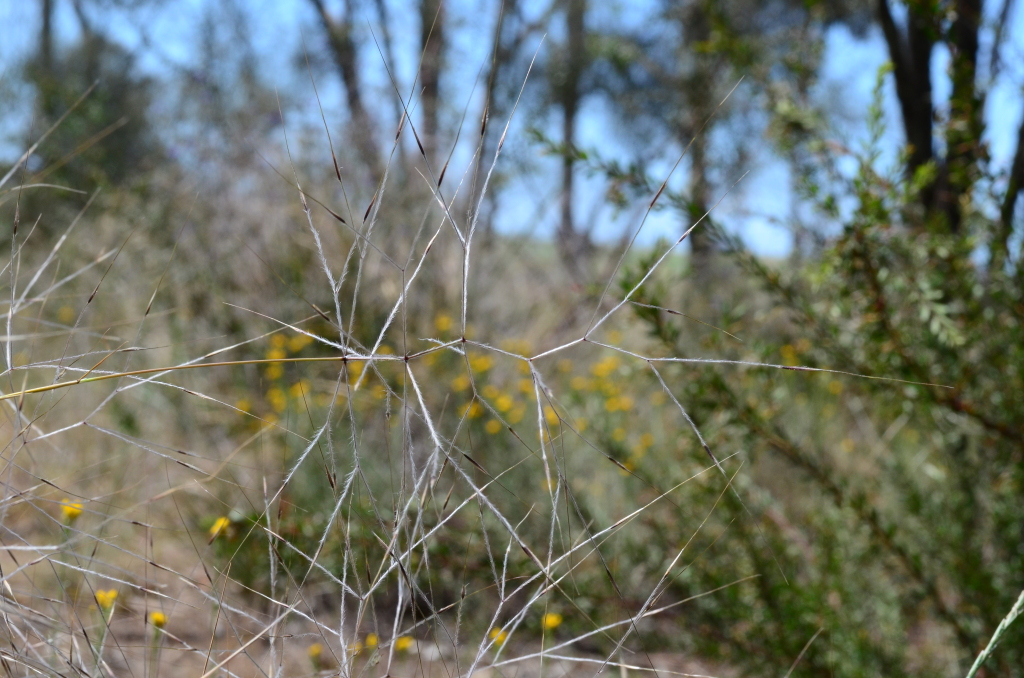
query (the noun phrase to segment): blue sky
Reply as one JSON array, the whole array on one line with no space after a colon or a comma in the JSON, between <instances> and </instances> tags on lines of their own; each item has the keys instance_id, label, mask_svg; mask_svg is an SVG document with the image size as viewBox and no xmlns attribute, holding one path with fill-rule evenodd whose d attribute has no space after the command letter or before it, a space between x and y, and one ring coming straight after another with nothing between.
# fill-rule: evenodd
<instances>
[{"instance_id":1,"label":"blue sky","mask_svg":"<svg viewBox=\"0 0 1024 678\"><path fill-rule=\"evenodd\" d=\"M293 101L288 126L317 123L318 113L308 79L293 68L303 38L314 48L321 37L308 1L255 0L243 3L263 79ZM129 14L110 12L94 15L104 32L141 56L139 68L159 78L175 67L189 67L195 63L195 39L207 3L202 0L151 3ZM719 220L736 230L755 251L767 255L783 255L792 246L788 231L776 223L785 220L791 208L791 190L786 166L767 152L755 154L750 175L720 203ZM887 53L879 31L871 31L861 40L840 26L828 32L821 93L834 98L850 123L840 130L853 144L865 135L861 122L868 107L875 76ZM480 96L473 88L487 53L497 3L492 0L454 0L449 6L452 42L446 91L453 116L472 100L470 120L476 118ZM987 110L991 153L997 167L1008 166L1022 112L1021 85L1024 81L1024 13L1019 6L1011 18L1011 32L1004 48L1004 72L991 89ZM548 233L554 224L554 210L538 213L538 205L552 200L556 188L554 160L534 157L537 170L504 192L498 225L503 230ZM0 45L0 72L8 85L19 61L33 48L38 34L38 5L34 2L0 3L0 24L22 29L8 32ZM601 181L583 178L576 212L581 221L592 224L598 238L612 239L639 222L634 212L615 218L610 209L600 209ZM395 73L407 92L415 73L419 27L415 12L400 11L408 3L389 0L396 51ZM601 101L592 100L585 106L577 141L583 147L600 146L609 153L628 157L629 149L616 142L614 126L620 124ZM394 95L371 41L363 57L371 101L381 101ZM325 76L317 81L331 124L343 119L338 79ZM681 224L676 216L663 211L647 221L641 241L678 234ZM605 11L618 11L624 22L642 23L654 1L601 5ZM69 1L58 0L57 30L59 39L74 39L79 29ZM523 126L513 126L509 152L530 159L540 152L523 135ZM945 73L948 55L938 52L933 64L937 101L946 98L949 88ZM5 107L0 125L6 135L26 124L28 108ZM900 138L895 92L890 78L885 95L894 149ZM468 145L457 152L453 167L469 161ZM0 147L2 156L13 156L18 149L8 143ZM375 14L363 19L381 37ZM534 1L526 6L538 14L546 4ZM988 14L995 17L1000 7L990 3ZM685 164L675 181L685 181ZM666 152L664 167L675 158Z\"/></svg>"}]
</instances>

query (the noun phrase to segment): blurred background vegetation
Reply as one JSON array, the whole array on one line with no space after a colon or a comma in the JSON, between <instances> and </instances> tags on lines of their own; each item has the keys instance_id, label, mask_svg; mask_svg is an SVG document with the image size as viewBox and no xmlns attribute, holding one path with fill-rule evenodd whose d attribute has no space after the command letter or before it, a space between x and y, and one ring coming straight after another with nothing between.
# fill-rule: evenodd
<instances>
[{"instance_id":1,"label":"blurred background vegetation","mask_svg":"<svg viewBox=\"0 0 1024 678\"><path fill-rule=\"evenodd\" d=\"M640 3L579 0L296 0L280 3L137 0L37 0L0 10L11 38L1 57L0 223L11 250L5 392L55 380L55 358L147 345L117 358L119 370L168 365L232 345L231 359L331 356L336 350L266 320L272 317L337 340L341 324L355 346L398 357L462 336L462 246L446 231L396 325L377 340L441 213L435 187L463 222L477 225L466 337L517 355L532 356L589 332L592 312L634 296L590 342L550 363L541 386L524 362L485 351L429 354L421 363L424 400L448 418L479 482L497 482L514 512L546 500L554 483L564 486L567 541L598 532L634 508L662 497L578 569L553 606L560 622L524 621L529 632L580 636L637 611L698 524L703 524L656 598L668 611L645 622L632 664L654 649L688 653L745 676L784 672L799 655L793 676L961 676L1024 588L1024 206L1024 7L1014 0L648 0ZM155 439L218 463L268 429L268 437L225 486L163 511L180 521L163 548L201 549L256 605L285 579L315 586L330 610L340 581L367 583L387 549L375 527L399 520L404 473L401 456L370 464L345 509L348 529L320 542L347 471L328 443L301 466L272 511L263 505L267 476L279 483L332 406L352 412L331 434L381 459L427 430L399 424L399 398L412 397L399 361L345 367L344 379L362 390L338 392L335 367L278 363L189 375L188 388L217 397L195 400L184 386L155 395L136 388L91 418L105 391L82 390L46 416L49 429L82 421L77 471L33 455L4 478L7 499L41 479L89 502L78 527L138 505L158 492L132 477L182 473L161 456L139 467L124 460ZM489 542L505 528L476 510L458 514L401 572L430 596L376 600L379 611L408 604L415 618L458 603L467 593L498 602L495 567L526 577L531 555ZM556 452L557 473L517 462L528 446L516 431L540 420L549 442L569 438L589 455ZM4 538L53 530L59 493L6 517ZM1024 625L1015 626L983 669L984 675L1024 676ZM57 248L50 292L33 307L13 300L32 272ZM300 183L347 307L337 314L296 185ZM716 470L663 497L664 492L707 468L708 457L676 400L734 479L727 493ZM550 525L524 511L522 532L544 549ZM451 475L436 490L447 507L471 496ZM600 633L575 645L584 652L610 652L616 644ZM463 614L483 631L493 620L483 604ZM11 419L6 462L26 443ZM697 221L685 244L648 276L667 249ZM755 364L837 370L829 373L762 368ZM663 361L637 361L602 344ZM441 519L422 507L425 531Z\"/></svg>"}]
</instances>

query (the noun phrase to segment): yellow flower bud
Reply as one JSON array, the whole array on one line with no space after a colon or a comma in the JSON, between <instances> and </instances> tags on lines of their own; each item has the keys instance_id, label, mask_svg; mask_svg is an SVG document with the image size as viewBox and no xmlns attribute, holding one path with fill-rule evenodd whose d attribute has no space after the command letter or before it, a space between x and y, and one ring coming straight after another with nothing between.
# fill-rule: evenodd
<instances>
[{"instance_id":1,"label":"yellow flower bud","mask_svg":"<svg viewBox=\"0 0 1024 678\"><path fill-rule=\"evenodd\" d=\"M61 511L63 520L66 524L70 524L76 520L83 512L82 503L74 502L66 498L61 501Z\"/></svg>"},{"instance_id":2,"label":"yellow flower bud","mask_svg":"<svg viewBox=\"0 0 1024 678\"><path fill-rule=\"evenodd\" d=\"M562 623L563 619L562 615L557 613L548 613L543 615L541 622L542 628L545 630L550 630L558 627Z\"/></svg>"},{"instance_id":3,"label":"yellow flower bud","mask_svg":"<svg viewBox=\"0 0 1024 678\"><path fill-rule=\"evenodd\" d=\"M113 589L108 590L100 590L96 591L95 596L98 606L104 611L110 611L113 607L118 596L118 592Z\"/></svg>"},{"instance_id":4,"label":"yellow flower bud","mask_svg":"<svg viewBox=\"0 0 1024 678\"><path fill-rule=\"evenodd\" d=\"M211 527L209 531L210 539L211 541L216 538L226 530L230 526L231 522L229 518L222 516L217 519Z\"/></svg>"}]
</instances>

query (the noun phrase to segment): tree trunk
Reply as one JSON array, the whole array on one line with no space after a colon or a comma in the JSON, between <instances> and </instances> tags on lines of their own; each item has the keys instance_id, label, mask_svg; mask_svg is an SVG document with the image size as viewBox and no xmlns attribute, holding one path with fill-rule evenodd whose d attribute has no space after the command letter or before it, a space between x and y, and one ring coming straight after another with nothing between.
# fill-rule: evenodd
<instances>
[{"instance_id":1,"label":"tree trunk","mask_svg":"<svg viewBox=\"0 0 1024 678\"><path fill-rule=\"evenodd\" d=\"M707 129L696 136L690 150L691 157L690 174L690 199L689 220L683 225L686 230L699 220L707 213L709 204L709 186L707 178L708 165L707 156ZM693 272L699 277L705 277L710 271L714 254L714 245L708 228L707 217L688 236L690 246Z\"/></svg>"},{"instance_id":2,"label":"tree trunk","mask_svg":"<svg viewBox=\"0 0 1024 678\"><path fill-rule=\"evenodd\" d=\"M981 113L984 104L975 85L982 0L955 0L955 17L947 39L952 58L951 77L953 90L950 100L950 121L946 134L946 157L936 159L933 144L934 110L930 69L930 59L937 37L941 35L941 22L935 12L922 5L909 7L906 31L901 31L894 21L888 0L878 0L879 18L893 65L903 124L910 150L907 162L907 175L912 178L920 167L933 160L938 163L935 180L922 190L921 202L928 213L945 221L945 226L955 232L963 219L961 198L970 192L979 175L978 163L983 157Z\"/></svg>"},{"instance_id":3,"label":"tree trunk","mask_svg":"<svg viewBox=\"0 0 1024 678\"><path fill-rule=\"evenodd\" d=\"M684 145L693 139L690 149L689 204L683 230L688 229L708 212L710 202L710 187L708 179L709 162L708 156L711 125L703 126L714 110L712 94L716 72L713 56L705 54L696 54L692 73L681 82L689 109L680 140ZM714 246L706 218L689 236L692 270L698 278L706 278L711 272ZM711 25L707 7L700 1L692 3L682 15L683 27L687 45L692 46L706 42L711 36Z\"/></svg>"},{"instance_id":4,"label":"tree trunk","mask_svg":"<svg viewBox=\"0 0 1024 678\"><path fill-rule=\"evenodd\" d=\"M921 166L933 159L933 110L930 60L937 29L922 10L912 8L908 13L908 24L905 35L901 33L892 16L888 0L879 0L879 17L892 61L898 98L900 103L903 125L910 150L907 169L911 175Z\"/></svg>"},{"instance_id":5,"label":"tree trunk","mask_svg":"<svg viewBox=\"0 0 1024 678\"><path fill-rule=\"evenodd\" d=\"M511 31L509 18L518 15L518 0L505 0L501 6L501 10L496 23L493 39L491 64L488 75L483 108L480 123L479 153L473 178L469 219L475 222L479 221L481 217L484 184L487 174L491 169L498 140L508 108L504 99L499 97L498 85L502 80L506 66L519 50L524 36L520 34L510 36ZM489 212L482 221L483 230L487 235L492 231L493 221ZM500 123L494 126L490 124L492 118L496 118ZM486 237L482 240L485 246L491 241Z\"/></svg>"},{"instance_id":6,"label":"tree trunk","mask_svg":"<svg viewBox=\"0 0 1024 678\"><path fill-rule=\"evenodd\" d=\"M970 191L980 175L978 164L983 152L982 140L983 124L981 117L983 102L975 86L981 10L981 0L956 0L956 18L952 25L950 46L952 57L952 92L950 100L950 122L946 137L947 154L937 206L946 216L949 228L958 231L962 218L960 196Z\"/></svg>"},{"instance_id":7,"label":"tree trunk","mask_svg":"<svg viewBox=\"0 0 1024 678\"><path fill-rule=\"evenodd\" d=\"M379 183L383 173L381 158L376 139L376 127L363 104L361 83L359 75L358 50L352 35L351 9L346 2L346 15L341 19L335 20L327 10L322 0L310 0L318 12L327 37L334 61L340 73L350 115L351 136L361 158L371 175L375 183Z\"/></svg>"},{"instance_id":8,"label":"tree trunk","mask_svg":"<svg viewBox=\"0 0 1024 678\"><path fill-rule=\"evenodd\" d=\"M574 171L575 157L574 143L576 123L581 95L581 77L586 64L585 47L585 22L586 0L568 0L567 13L568 40L566 46L565 78L561 85L560 97L563 116L563 138L561 216L557 236L558 245L563 260L575 274L579 272L580 259L587 247L586 236L578 232L574 221L573 206L575 195Z\"/></svg>"},{"instance_id":9,"label":"tree trunk","mask_svg":"<svg viewBox=\"0 0 1024 678\"><path fill-rule=\"evenodd\" d=\"M39 103L44 119L48 120L54 116L56 108L54 62L53 27L54 0L41 0L41 22L39 50Z\"/></svg>"},{"instance_id":10,"label":"tree trunk","mask_svg":"<svg viewBox=\"0 0 1024 678\"><path fill-rule=\"evenodd\" d=\"M444 19L445 8L443 0L420 0L420 6L422 62L420 66L422 121L419 133L427 163L433 168L437 165L438 138L439 86L445 42Z\"/></svg>"}]
</instances>

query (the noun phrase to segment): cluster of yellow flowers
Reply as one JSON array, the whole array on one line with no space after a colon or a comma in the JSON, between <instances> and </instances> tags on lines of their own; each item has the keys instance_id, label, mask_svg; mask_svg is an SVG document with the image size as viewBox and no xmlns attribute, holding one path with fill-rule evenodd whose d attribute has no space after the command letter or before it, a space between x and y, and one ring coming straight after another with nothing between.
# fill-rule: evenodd
<instances>
[{"instance_id":1,"label":"cluster of yellow flowers","mask_svg":"<svg viewBox=\"0 0 1024 678\"><path fill-rule=\"evenodd\" d=\"M488 354L470 355L469 361L472 374L460 374L452 379L451 386L456 391L467 392L475 379L480 398L472 400L461 407L458 413L471 419L479 418L492 411L496 414L484 423L484 431L493 435L503 432L507 424L515 426L526 419L536 395L536 387L532 378L521 377L506 391L491 383L481 384L494 366L494 359ZM624 392L622 362L618 355L607 355L589 367L591 376L574 375L569 382L572 389L579 392L594 392L603 396L603 411L610 414L631 412L635 406L633 398ZM543 407L544 420L548 426L554 428L564 419L550 404ZM557 371L570 375L575 368L573 360L562 359L557 362ZM524 342L505 342L501 348L517 353L530 346ZM586 430L587 420L574 416L570 421L573 427L580 431ZM661 405L667 400L663 393L655 392L650 399L652 405ZM611 436L617 443L626 440L625 430L616 428ZM520 372L529 373L529 364L520 360Z\"/></svg>"},{"instance_id":2,"label":"cluster of yellow flowers","mask_svg":"<svg viewBox=\"0 0 1024 678\"><path fill-rule=\"evenodd\" d=\"M307 649L307 653L311 661L318 670L329 668L333 664L324 656L324 647L321 643L317 642L311 644ZM353 657L361 653L363 649L374 650L378 645L379 639L376 633L368 633L363 641L357 639L348 646L348 654ZM396 639L395 646L398 651L407 651L411 647L413 642L411 638L403 636Z\"/></svg>"},{"instance_id":3,"label":"cluster of yellow flowers","mask_svg":"<svg viewBox=\"0 0 1024 678\"><path fill-rule=\"evenodd\" d=\"M557 613L545 613L541 619L541 626L546 632L554 629L561 625L563 621L562 615ZM498 645L502 645L508 640L508 632L500 628L494 628L489 632L488 637Z\"/></svg>"},{"instance_id":4,"label":"cluster of yellow flowers","mask_svg":"<svg viewBox=\"0 0 1024 678\"><path fill-rule=\"evenodd\" d=\"M287 357L288 353L297 354L314 341L311 337L304 334L297 334L289 338L281 334L276 334L270 338L270 347L264 356L266 360L281 360ZM265 369L265 376L271 380L276 380L282 377L284 373L284 368L282 363L273 362L268 364Z\"/></svg>"}]
</instances>

